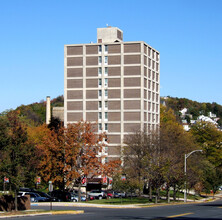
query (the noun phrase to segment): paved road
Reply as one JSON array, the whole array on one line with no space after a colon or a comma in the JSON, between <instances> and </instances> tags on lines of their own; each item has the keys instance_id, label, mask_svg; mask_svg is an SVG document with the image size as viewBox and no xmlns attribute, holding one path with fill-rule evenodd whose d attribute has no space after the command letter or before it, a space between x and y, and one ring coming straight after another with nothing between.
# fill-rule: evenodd
<instances>
[{"instance_id":1,"label":"paved road","mask_svg":"<svg viewBox=\"0 0 222 220\"><path fill-rule=\"evenodd\" d=\"M209 220L211 219L216 220L222 219L222 200L217 200L217 201L205 203L197 204L176 205L168 206L150 207L146 208L130 209L122 209L118 208L114 209L86 207L56 207L56 209L77 210L84 210L85 212L84 214L74 215L66 215L40 216L20 218L21 219L30 220L28 219L36 220L34 219L49 220L61 220L59 219L66 220L72 219L91 220L103 220L101 219L110 220L115 219L128 220L132 219L143 220L150 219L155 220L159 220L171 218L177 220L202 220L200 219ZM49 207L39 207L33 206L32 209L36 209L37 208L42 209L49 210Z\"/></svg>"}]
</instances>

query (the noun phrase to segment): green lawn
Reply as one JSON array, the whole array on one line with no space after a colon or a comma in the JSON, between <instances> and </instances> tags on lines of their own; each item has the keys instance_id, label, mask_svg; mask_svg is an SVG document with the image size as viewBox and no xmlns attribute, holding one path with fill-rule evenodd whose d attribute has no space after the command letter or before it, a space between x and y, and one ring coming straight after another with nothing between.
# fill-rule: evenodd
<instances>
[{"instance_id":1,"label":"green lawn","mask_svg":"<svg viewBox=\"0 0 222 220\"><path fill-rule=\"evenodd\" d=\"M148 198L138 197L133 197L135 198L130 199L132 198L114 198L108 199L94 200L88 201L88 203L99 204L111 204L115 205L124 204L140 204L149 203Z\"/></svg>"},{"instance_id":2,"label":"green lawn","mask_svg":"<svg viewBox=\"0 0 222 220\"><path fill-rule=\"evenodd\" d=\"M155 203L155 198L151 199L153 200L151 201L150 202L148 198L140 197L131 197L133 198L127 197L129 198L116 198L96 200L87 201L88 203L99 204L108 204L112 205L129 204L140 204L151 203ZM191 195L187 194L187 199L196 200L200 199L203 197ZM184 194L182 193L178 193L176 197L176 201L175 202L183 202L183 200L178 201L178 195L180 199L181 198L184 198ZM161 199L157 202L160 203L167 203L167 200L165 199ZM166 193L167 192L161 191L160 194L161 197L165 197ZM170 193L171 198L171 202L174 202L172 199L173 192Z\"/></svg>"}]
</instances>

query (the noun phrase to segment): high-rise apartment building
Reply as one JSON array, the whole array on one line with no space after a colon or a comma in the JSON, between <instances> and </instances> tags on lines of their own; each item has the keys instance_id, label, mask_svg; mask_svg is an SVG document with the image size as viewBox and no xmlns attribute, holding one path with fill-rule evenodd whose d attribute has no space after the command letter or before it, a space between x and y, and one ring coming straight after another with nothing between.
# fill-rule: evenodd
<instances>
[{"instance_id":1,"label":"high-rise apartment building","mask_svg":"<svg viewBox=\"0 0 222 220\"><path fill-rule=\"evenodd\" d=\"M119 28L113 27L97 28L97 43L81 44L65 45L64 58L65 65L64 76L64 124L74 123L80 120L85 120L98 124L95 126L96 132L106 131L108 140L108 148L106 149L107 159L112 158L119 157L124 144L124 138L131 133L137 130L148 130L155 129L159 122L160 109L159 83L160 73L159 75L160 63L159 52L144 42L143 41L123 42L123 33Z\"/></svg>"}]
</instances>

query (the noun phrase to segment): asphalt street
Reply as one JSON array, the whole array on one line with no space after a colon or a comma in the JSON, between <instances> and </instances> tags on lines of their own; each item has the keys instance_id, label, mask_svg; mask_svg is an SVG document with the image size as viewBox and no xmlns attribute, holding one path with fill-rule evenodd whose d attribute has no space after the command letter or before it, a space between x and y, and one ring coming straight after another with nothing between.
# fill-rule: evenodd
<instances>
[{"instance_id":1,"label":"asphalt street","mask_svg":"<svg viewBox=\"0 0 222 220\"><path fill-rule=\"evenodd\" d=\"M54 207L54 209L61 210L84 210L85 214L71 215L56 215L38 216L22 217L18 218L27 220L32 219L51 220L49 219L58 220L80 219L83 220L93 220L91 219L100 220L104 219L107 220L117 219L128 220L133 219L142 220L147 219L158 220L167 219L171 218L177 220L192 220L190 219L199 220L203 219L206 220L212 219L217 220L222 219L222 200L216 200L218 201L203 203L189 204L160 206L152 207L127 209L117 208L105 208L83 207L72 207L64 206ZM40 209L49 210L49 207L32 206L32 209Z\"/></svg>"}]
</instances>

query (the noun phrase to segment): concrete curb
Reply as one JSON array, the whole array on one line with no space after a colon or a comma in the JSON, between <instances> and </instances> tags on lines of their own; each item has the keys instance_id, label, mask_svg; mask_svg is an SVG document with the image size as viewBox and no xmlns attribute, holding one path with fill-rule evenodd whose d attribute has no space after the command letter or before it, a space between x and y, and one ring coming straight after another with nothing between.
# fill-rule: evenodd
<instances>
[{"instance_id":1,"label":"concrete curb","mask_svg":"<svg viewBox=\"0 0 222 220\"><path fill-rule=\"evenodd\" d=\"M185 203L183 202L178 203L178 202L163 203L159 203L155 204L155 203L142 204L138 204L120 205L103 204L99 204L81 203L73 203L59 202L53 203L53 207L59 206L78 207L88 207L95 208L120 209L134 209L152 207L164 206L175 205L194 204L202 203L207 202L211 202L215 200L215 199L208 198L208 199L193 201L189 201ZM48 206L51 204L49 203L33 203L30 205L35 206Z\"/></svg>"},{"instance_id":2,"label":"concrete curb","mask_svg":"<svg viewBox=\"0 0 222 220\"><path fill-rule=\"evenodd\" d=\"M65 210L63 211L54 211L39 213L29 214L25 214L9 215L4 215L0 216L0 220L2 218L7 218L22 217L28 217L28 216L30 217L35 216L50 215L59 215L74 214L82 214L85 212L82 210L76 210L78 211L70 210Z\"/></svg>"}]
</instances>

